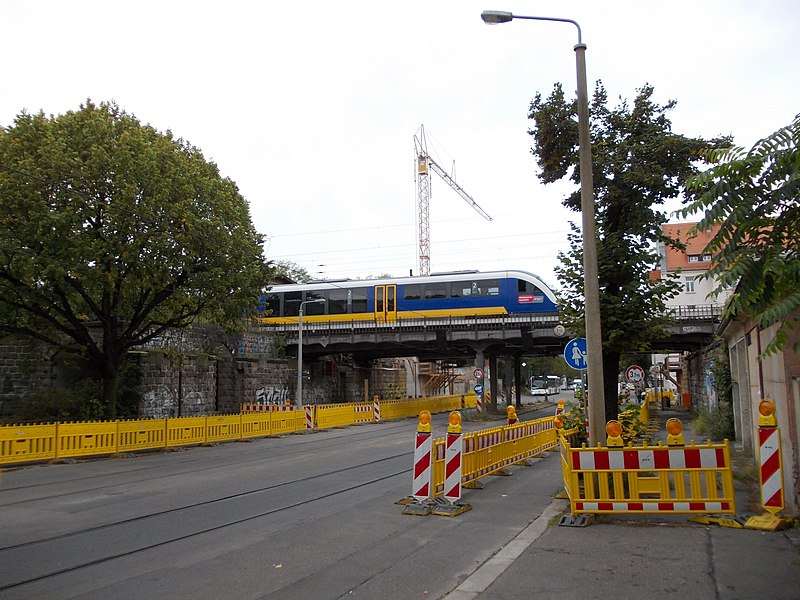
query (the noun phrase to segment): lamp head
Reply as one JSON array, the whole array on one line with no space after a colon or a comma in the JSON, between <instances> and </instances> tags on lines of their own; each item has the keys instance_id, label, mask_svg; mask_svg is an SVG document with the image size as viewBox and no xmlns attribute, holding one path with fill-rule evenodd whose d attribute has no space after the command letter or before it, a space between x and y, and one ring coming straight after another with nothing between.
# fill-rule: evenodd
<instances>
[{"instance_id":1,"label":"lamp head","mask_svg":"<svg viewBox=\"0 0 800 600\"><path fill-rule=\"evenodd\" d=\"M487 24L493 25L508 22L514 18L512 12L487 10L481 13L482 20Z\"/></svg>"}]
</instances>

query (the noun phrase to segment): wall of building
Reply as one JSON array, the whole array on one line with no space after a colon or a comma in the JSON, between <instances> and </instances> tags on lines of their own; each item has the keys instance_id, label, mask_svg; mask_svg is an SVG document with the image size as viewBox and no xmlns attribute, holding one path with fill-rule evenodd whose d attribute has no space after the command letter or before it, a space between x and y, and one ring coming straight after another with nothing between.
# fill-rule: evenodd
<instances>
[{"instance_id":1,"label":"wall of building","mask_svg":"<svg viewBox=\"0 0 800 600\"><path fill-rule=\"evenodd\" d=\"M745 318L739 317L724 324L721 334L728 342L732 377L734 384L734 409L737 422L737 432L741 431L744 450L753 456L757 465L759 460L758 437L758 405L762 398L769 398L775 401L777 422L781 430L781 445L786 513L800 515L800 484L798 470L800 463L798 421L800 409L800 359L792 346L800 341L800 335L793 333L782 351L759 359L759 355L774 337L777 325L762 330Z\"/></svg>"}]
</instances>

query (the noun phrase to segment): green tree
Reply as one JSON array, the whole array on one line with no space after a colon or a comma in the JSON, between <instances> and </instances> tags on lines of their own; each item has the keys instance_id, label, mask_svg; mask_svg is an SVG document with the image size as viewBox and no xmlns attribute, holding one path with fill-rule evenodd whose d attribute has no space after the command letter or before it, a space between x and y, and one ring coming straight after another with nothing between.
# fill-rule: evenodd
<instances>
[{"instance_id":1,"label":"green tree","mask_svg":"<svg viewBox=\"0 0 800 600\"><path fill-rule=\"evenodd\" d=\"M690 179L686 187L694 196L693 200L683 211L683 217L704 210L704 216L694 229L703 231L718 223L721 228L706 249L715 257L707 276L716 283L716 294L737 285L726 306L726 316L733 316L741 312L747 314L762 328L780 323L775 338L763 349L764 356L776 352L786 344L789 332L797 330L800 318L800 164L800 113L792 123L757 142L748 152L739 147L707 151L706 156L712 167Z\"/></svg>"},{"instance_id":2,"label":"green tree","mask_svg":"<svg viewBox=\"0 0 800 600\"><path fill-rule=\"evenodd\" d=\"M189 143L147 126L112 103L95 104L89 101L79 109L56 117L22 112L11 127L0 129L0 333L25 335L85 360L102 383L102 405L107 417L116 415L118 383L127 352L173 328L187 327L197 318L229 328L238 327L254 308L270 272L262 256L262 238L253 228L247 203L231 180L221 177L217 168Z\"/></svg>"},{"instance_id":3,"label":"green tree","mask_svg":"<svg viewBox=\"0 0 800 600\"><path fill-rule=\"evenodd\" d=\"M286 260L281 260L277 261L270 261L270 265L274 270L274 275L282 276L291 280L297 283L305 283L311 281L312 277L307 270L296 263Z\"/></svg>"},{"instance_id":4,"label":"green tree","mask_svg":"<svg viewBox=\"0 0 800 600\"><path fill-rule=\"evenodd\" d=\"M664 304L678 293L678 282L673 279L650 279L651 271L659 268L658 243L681 249L681 243L664 235L661 226L667 219L665 212L658 209L667 199L677 197L685 180L697 171L694 164L703 148L726 143L725 139L708 141L700 138L689 138L672 132L667 113L676 105L674 100L662 105L653 102L653 87L646 85L638 91L632 105L623 99L616 108L610 108L605 88L597 82L590 108L594 190L596 202L596 223L603 351L604 395L607 419L618 415L617 384L621 355L626 352L646 350L653 339L663 337L670 322ZM577 100L566 100L560 83L545 101L538 92L530 106L529 117L536 127L528 132L536 140L532 150L540 167L539 178L545 184L568 178L577 186L563 201L563 205L580 212ZM573 331L584 331L583 268L582 236L577 226L571 222L570 250L559 254L558 278L563 287L560 306L564 323Z\"/></svg>"}]
</instances>

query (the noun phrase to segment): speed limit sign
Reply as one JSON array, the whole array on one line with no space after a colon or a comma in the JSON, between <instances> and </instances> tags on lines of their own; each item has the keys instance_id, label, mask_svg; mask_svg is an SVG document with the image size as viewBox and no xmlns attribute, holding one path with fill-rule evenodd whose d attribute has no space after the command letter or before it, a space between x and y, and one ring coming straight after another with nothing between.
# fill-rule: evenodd
<instances>
[{"instance_id":1,"label":"speed limit sign","mask_svg":"<svg viewBox=\"0 0 800 600\"><path fill-rule=\"evenodd\" d=\"M484 373L482 369L478 367L476 367L473 372L474 377L479 380L484 378Z\"/></svg>"},{"instance_id":2,"label":"speed limit sign","mask_svg":"<svg viewBox=\"0 0 800 600\"><path fill-rule=\"evenodd\" d=\"M643 368L637 365L630 365L626 370L626 378L627 382L636 384L644 382L645 373Z\"/></svg>"}]
</instances>

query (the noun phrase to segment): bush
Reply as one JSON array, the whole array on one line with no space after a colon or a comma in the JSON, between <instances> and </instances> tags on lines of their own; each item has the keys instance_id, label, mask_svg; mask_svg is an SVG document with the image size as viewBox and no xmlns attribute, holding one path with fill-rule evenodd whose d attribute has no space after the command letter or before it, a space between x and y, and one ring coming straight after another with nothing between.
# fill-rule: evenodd
<instances>
[{"instance_id":1,"label":"bush","mask_svg":"<svg viewBox=\"0 0 800 600\"><path fill-rule=\"evenodd\" d=\"M720 441L724 439L734 440L735 434L734 419L733 410L731 404L727 402L720 402L718 406L708 411L700 408L692 422L692 427L699 435L704 436L716 441Z\"/></svg>"},{"instance_id":2,"label":"bush","mask_svg":"<svg viewBox=\"0 0 800 600\"><path fill-rule=\"evenodd\" d=\"M100 383L92 380L85 380L72 389L57 389L50 392L43 392L30 395L23 399L18 405L11 418L13 423L46 423L60 421L88 421L104 419L104 412L101 397Z\"/></svg>"},{"instance_id":3,"label":"bush","mask_svg":"<svg viewBox=\"0 0 800 600\"><path fill-rule=\"evenodd\" d=\"M647 430L647 423L640 421L641 406L634 403L629 403L623 407L624 409L618 414L618 420L622 427L622 434L621 436L626 444L631 443L635 443L650 442Z\"/></svg>"}]
</instances>

